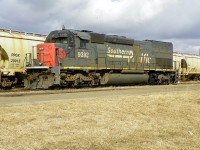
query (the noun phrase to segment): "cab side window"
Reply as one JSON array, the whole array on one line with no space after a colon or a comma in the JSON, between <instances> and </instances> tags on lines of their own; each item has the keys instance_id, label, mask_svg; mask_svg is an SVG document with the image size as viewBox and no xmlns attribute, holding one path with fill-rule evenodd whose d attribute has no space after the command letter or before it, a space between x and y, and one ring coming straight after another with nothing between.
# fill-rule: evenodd
<instances>
[{"instance_id":1,"label":"cab side window","mask_svg":"<svg viewBox=\"0 0 200 150\"><path fill-rule=\"evenodd\" d=\"M80 39L80 48L86 49L86 44L90 42L89 41L85 39Z\"/></svg>"}]
</instances>

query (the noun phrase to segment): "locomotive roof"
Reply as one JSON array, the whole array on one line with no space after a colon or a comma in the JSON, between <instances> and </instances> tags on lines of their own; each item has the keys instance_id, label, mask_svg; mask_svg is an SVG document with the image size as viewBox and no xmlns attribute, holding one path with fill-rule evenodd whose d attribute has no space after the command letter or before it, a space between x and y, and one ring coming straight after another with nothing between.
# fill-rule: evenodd
<instances>
[{"instance_id":1,"label":"locomotive roof","mask_svg":"<svg viewBox=\"0 0 200 150\"><path fill-rule=\"evenodd\" d=\"M164 44L162 43L169 44L173 44L170 42L161 41L153 40L143 40L146 41L153 43L159 43Z\"/></svg>"},{"instance_id":2,"label":"locomotive roof","mask_svg":"<svg viewBox=\"0 0 200 150\"><path fill-rule=\"evenodd\" d=\"M68 29L70 30L63 29L65 30L57 30L53 31L49 34L48 38L51 38L56 37L54 38L62 37L66 37L69 35L67 34L74 33L72 34L76 35L82 39L91 40L92 43L102 43L106 42L113 43L121 44L132 45L134 44L134 39L130 39L123 36L111 35L102 34L93 32L91 31L83 30L79 31L81 30L76 30Z\"/></svg>"}]
</instances>

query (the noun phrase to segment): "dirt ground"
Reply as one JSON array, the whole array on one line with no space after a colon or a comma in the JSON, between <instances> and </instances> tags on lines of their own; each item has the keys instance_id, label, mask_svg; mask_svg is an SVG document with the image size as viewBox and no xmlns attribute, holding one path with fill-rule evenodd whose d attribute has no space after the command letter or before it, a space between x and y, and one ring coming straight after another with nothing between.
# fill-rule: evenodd
<instances>
[{"instance_id":1,"label":"dirt ground","mask_svg":"<svg viewBox=\"0 0 200 150\"><path fill-rule=\"evenodd\" d=\"M69 150L83 150L87 149L96 150L120 150L139 149L172 150L176 149L189 150L187 149L195 150L200 149L200 86L194 85L194 88L185 87L185 90L177 90L170 87L159 92L155 92L149 93L144 91L142 87L138 87L145 92L142 94L123 94L122 89L118 96L119 91L114 90L112 95L99 97L100 96L84 97L86 96L66 100L62 96L62 100L37 103L26 103L14 105L0 105L0 150ZM106 92L101 90L101 96ZM25 97L16 97L19 99L25 99ZM160 89L162 86L156 88Z\"/></svg>"}]
</instances>

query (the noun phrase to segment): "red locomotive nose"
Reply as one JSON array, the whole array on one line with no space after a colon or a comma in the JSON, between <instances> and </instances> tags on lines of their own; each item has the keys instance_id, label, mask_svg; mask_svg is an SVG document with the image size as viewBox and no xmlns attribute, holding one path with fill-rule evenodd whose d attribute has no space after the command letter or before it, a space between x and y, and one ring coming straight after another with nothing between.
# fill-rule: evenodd
<instances>
[{"instance_id":1,"label":"red locomotive nose","mask_svg":"<svg viewBox=\"0 0 200 150\"><path fill-rule=\"evenodd\" d=\"M37 55L38 53L37 60L38 64L44 66L54 67L59 63L61 58L65 58L66 56L66 52L61 48L56 48L55 44L53 43L46 43L42 44L38 44L37 47Z\"/></svg>"}]
</instances>

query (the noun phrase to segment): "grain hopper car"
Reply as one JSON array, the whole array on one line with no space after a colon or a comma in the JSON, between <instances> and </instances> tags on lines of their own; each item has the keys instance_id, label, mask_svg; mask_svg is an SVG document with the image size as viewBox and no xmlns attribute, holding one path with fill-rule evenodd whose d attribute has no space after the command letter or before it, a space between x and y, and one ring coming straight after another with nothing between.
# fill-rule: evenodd
<instances>
[{"instance_id":1,"label":"grain hopper car","mask_svg":"<svg viewBox=\"0 0 200 150\"><path fill-rule=\"evenodd\" d=\"M174 65L174 69L178 70L179 78L179 79L183 81L188 80L200 80L200 56L198 55L191 54L187 54L175 52L173 54Z\"/></svg>"},{"instance_id":2,"label":"grain hopper car","mask_svg":"<svg viewBox=\"0 0 200 150\"><path fill-rule=\"evenodd\" d=\"M16 31L8 30L4 29L0 29L0 87L4 88L7 87L12 87L18 84L21 84L22 79L25 71L26 63L31 63L31 59L28 58L33 57L34 57L34 56L31 56L33 50L36 45L44 42L46 37L45 35L29 33ZM35 53L35 58L37 54Z\"/></svg>"}]
</instances>

